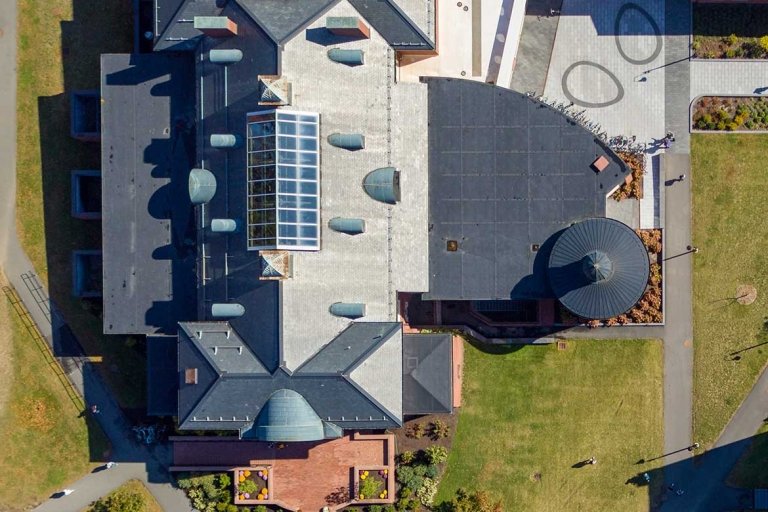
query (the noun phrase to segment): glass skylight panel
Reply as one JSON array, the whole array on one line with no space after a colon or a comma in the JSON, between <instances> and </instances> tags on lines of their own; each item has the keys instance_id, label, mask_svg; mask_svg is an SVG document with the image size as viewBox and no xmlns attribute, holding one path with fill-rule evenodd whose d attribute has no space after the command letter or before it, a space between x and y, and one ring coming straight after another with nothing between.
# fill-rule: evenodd
<instances>
[{"instance_id":1,"label":"glass skylight panel","mask_svg":"<svg viewBox=\"0 0 768 512\"><path fill-rule=\"evenodd\" d=\"M319 199L319 114L277 110L260 113L252 113L247 116L248 130L248 248L253 250L282 248L296 250L319 250L320 223Z\"/></svg>"}]
</instances>

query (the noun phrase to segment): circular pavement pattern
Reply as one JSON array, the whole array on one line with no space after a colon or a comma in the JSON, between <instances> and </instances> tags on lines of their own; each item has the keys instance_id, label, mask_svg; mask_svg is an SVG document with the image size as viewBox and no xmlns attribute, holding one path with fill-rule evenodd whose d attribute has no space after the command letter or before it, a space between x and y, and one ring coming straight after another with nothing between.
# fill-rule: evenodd
<instances>
[{"instance_id":1,"label":"circular pavement pattern","mask_svg":"<svg viewBox=\"0 0 768 512\"><path fill-rule=\"evenodd\" d=\"M649 13L639 5L634 3L627 3L620 8L617 14L614 25L615 43L618 50L623 59L632 64L638 65L647 64L655 60L662 51L663 43L659 26ZM635 59L628 56L621 45L620 34L621 22L623 18L630 10L636 11L647 20L654 33L655 47L651 55L642 59Z\"/></svg>"},{"instance_id":2,"label":"circular pavement pattern","mask_svg":"<svg viewBox=\"0 0 768 512\"><path fill-rule=\"evenodd\" d=\"M615 104L622 100L625 94L625 90L617 77L609 70L605 67L592 61L579 61L570 65L563 74L561 81L563 92L567 99L577 105L587 108L601 108L610 106ZM568 80L572 72L579 67L593 67L597 69L607 76L617 87L617 92L615 97L609 100L601 102L590 102L575 96L571 91L568 84Z\"/></svg>"}]
</instances>

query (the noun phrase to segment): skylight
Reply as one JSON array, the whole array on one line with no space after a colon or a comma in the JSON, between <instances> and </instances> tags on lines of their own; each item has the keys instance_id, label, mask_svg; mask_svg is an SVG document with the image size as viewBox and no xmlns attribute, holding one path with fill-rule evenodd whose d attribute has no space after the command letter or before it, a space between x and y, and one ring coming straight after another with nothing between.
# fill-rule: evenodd
<instances>
[{"instance_id":1,"label":"skylight","mask_svg":"<svg viewBox=\"0 0 768 512\"><path fill-rule=\"evenodd\" d=\"M247 206L248 210L248 249L319 250L319 115L315 113L274 110L247 114L248 152L247 170L248 176Z\"/></svg>"}]
</instances>

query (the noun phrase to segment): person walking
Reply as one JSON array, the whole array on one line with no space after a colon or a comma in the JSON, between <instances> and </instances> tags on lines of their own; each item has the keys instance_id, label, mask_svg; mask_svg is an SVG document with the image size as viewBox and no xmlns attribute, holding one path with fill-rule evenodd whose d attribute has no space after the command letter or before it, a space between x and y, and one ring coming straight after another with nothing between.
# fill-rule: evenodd
<instances>
[{"instance_id":1,"label":"person walking","mask_svg":"<svg viewBox=\"0 0 768 512\"><path fill-rule=\"evenodd\" d=\"M597 463L597 461L595 457L593 456L587 460L588 464L593 465Z\"/></svg>"},{"instance_id":2,"label":"person walking","mask_svg":"<svg viewBox=\"0 0 768 512\"><path fill-rule=\"evenodd\" d=\"M99 405L94 404L92 405L91 406L91 413L95 415L100 414L100 410L98 406Z\"/></svg>"},{"instance_id":3,"label":"person walking","mask_svg":"<svg viewBox=\"0 0 768 512\"><path fill-rule=\"evenodd\" d=\"M110 469L117 465L117 463L110 461L106 463L106 469Z\"/></svg>"},{"instance_id":4,"label":"person walking","mask_svg":"<svg viewBox=\"0 0 768 512\"><path fill-rule=\"evenodd\" d=\"M73 493L74 491L74 489L63 489L61 492L63 496L67 496Z\"/></svg>"},{"instance_id":5,"label":"person walking","mask_svg":"<svg viewBox=\"0 0 768 512\"><path fill-rule=\"evenodd\" d=\"M687 174L682 174L678 177L678 181L682 181L681 182L685 180L687 176L685 175Z\"/></svg>"}]
</instances>

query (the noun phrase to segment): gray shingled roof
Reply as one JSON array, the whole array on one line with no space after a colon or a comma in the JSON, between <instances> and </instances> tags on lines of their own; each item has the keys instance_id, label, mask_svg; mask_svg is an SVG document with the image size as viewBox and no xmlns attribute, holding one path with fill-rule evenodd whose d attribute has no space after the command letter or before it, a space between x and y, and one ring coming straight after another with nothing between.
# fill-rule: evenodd
<instances>
[{"instance_id":1,"label":"gray shingled roof","mask_svg":"<svg viewBox=\"0 0 768 512\"><path fill-rule=\"evenodd\" d=\"M247 11L261 27L276 43L283 43L288 39L307 25L339 0L236 0Z\"/></svg>"},{"instance_id":2,"label":"gray shingled roof","mask_svg":"<svg viewBox=\"0 0 768 512\"><path fill-rule=\"evenodd\" d=\"M591 319L605 319L624 313L633 307L642 296L646 288L649 275L649 259L647 250L637 234L625 224L613 219L596 218L586 220L573 225L562 233L553 246L548 269L551 285L559 301L573 313L581 317Z\"/></svg>"},{"instance_id":3,"label":"gray shingled roof","mask_svg":"<svg viewBox=\"0 0 768 512\"><path fill-rule=\"evenodd\" d=\"M443 413L451 413L453 409L452 355L453 351L452 335L447 332L437 334L409 334L403 336L403 356L402 361L403 383L403 414L408 415Z\"/></svg>"},{"instance_id":4,"label":"gray shingled roof","mask_svg":"<svg viewBox=\"0 0 768 512\"><path fill-rule=\"evenodd\" d=\"M418 27L400 8L394 0L349 0L355 8L387 42L391 47L397 50L433 50L435 46L428 36L421 31Z\"/></svg>"},{"instance_id":5,"label":"gray shingled roof","mask_svg":"<svg viewBox=\"0 0 768 512\"><path fill-rule=\"evenodd\" d=\"M606 195L623 181L629 172L625 164L589 132L551 108L514 91L474 81L427 77L429 92L429 247L430 289L424 298L450 300L534 299L552 297L546 274L547 255L556 234L574 222L593 217L604 217ZM598 156L606 156L610 163L604 171L597 173L590 166ZM458 247L455 252L448 251L448 241L457 241Z\"/></svg>"},{"instance_id":6,"label":"gray shingled roof","mask_svg":"<svg viewBox=\"0 0 768 512\"><path fill-rule=\"evenodd\" d=\"M229 322L196 322L181 324L179 356L179 421L181 429L248 431L269 397L275 392L282 389L293 390L302 396L312 408L320 414L323 421L329 421L342 428L392 428L401 425L401 411L393 409L392 403L399 403L402 390L397 378L394 386L378 386L382 382L382 375L391 375L400 365L400 358L387 357L373 368L365 369L366 374L375 374L377 387L373 389L363 383L366 375L355 377L353 373L389 343L397 345L402 340L400 323L354 323L339 336L340 340L331 342L310 361L311 373L303 368L292 374L280 368L271 373L258 364L248 365L240 364L237 360L252 361L256 357L230 327ZM198 384L184 384L184 373L187 368L198 368ZM381 396L382 391L389 394L396 393L395 397ZM213 347L219 346L218 353L213 354ZM340 351L356 355L349 358ZM225 349L216 344L227 342ZM342 368L337 359L344 362Z\"/></svg>"}]
</instances>

